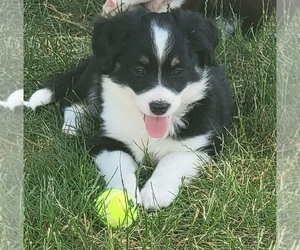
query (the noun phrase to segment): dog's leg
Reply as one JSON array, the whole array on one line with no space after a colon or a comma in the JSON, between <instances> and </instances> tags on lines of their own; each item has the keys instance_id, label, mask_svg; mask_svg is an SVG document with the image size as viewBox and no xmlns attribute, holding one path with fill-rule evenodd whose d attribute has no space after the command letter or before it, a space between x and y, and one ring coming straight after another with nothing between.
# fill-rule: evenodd
<instances>
[{"instance_id":1,"label":"dog's leg","mask_svg":"<svg viewBox=\"0 0 300 250\"><path fill-rule=\"evenodd\" d=\"M197 154L193 152L175 152L166 156L160 161L152 175L150 179L146 183L144 187L141 191L142 203L145 209L157 209L169 206L173 201L179 193L179 189L182 183L186 183L192 178L198 175L199 166L206 162L210 162L210 157L206 153L202 152Z\"/></svg>"},{"instance_id":2,"label":"dog's leg","mask_svg":"<svg viewBox=\"0 0 300 250\"><path fill-rule=\"evenodd\" d=\"M63 112L64 118L64 122L62 128L62 132L69 135L77 135L77 132L81 127L84 128L85 122L85 110L83 105L79 104L74 104L70 106L65 108L64 108Z\"/></svg>"},{"instance_id":3,"label":"dog's leg","mask_svg":"<svg viewBox=\"0 0 300 250\"><path fill-rule=\"evenodd\" d=\"M137 169L137 165L133 159L130 155L122 151L107 151L105 150L97 155L95 158L96 163L107 184L107 188L114 188L122 190L126 190L129 194L137 203L141 203L141 199L139 190L137 186L137 182L135 172Z\"/></svg>"}]
</instances>

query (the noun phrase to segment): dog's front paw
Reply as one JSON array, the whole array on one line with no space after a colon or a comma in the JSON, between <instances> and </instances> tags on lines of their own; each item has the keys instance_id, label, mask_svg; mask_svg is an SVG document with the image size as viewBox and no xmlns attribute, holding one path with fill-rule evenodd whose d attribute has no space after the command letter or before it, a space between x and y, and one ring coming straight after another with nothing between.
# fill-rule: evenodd
<instances>
[{"instance_id":1,"label":"dog's front paw","mask_svg":"<svg viewBox=\"0 0 300 250\"><path fill-rule=\"evenodd\" d=\"M62 132L67 135L76 136L77 134L77 130L74 126L70 125L72 124L64 123L62 127Z\"/></svg>"},{"instance_id":2,"label":"dog's front paw","mask_svg":"<svg viewBox=\"0 0 300 250\"><path fill-rule=\"evenodd\" d=\"M178 193L177 188L173 188L167 187L169 186L164 183L155 182L149 180L141 191L142 204L145 209L159 209L164 207L168 207L173 201L176 197Z\"/></svg>"}]
</instances>

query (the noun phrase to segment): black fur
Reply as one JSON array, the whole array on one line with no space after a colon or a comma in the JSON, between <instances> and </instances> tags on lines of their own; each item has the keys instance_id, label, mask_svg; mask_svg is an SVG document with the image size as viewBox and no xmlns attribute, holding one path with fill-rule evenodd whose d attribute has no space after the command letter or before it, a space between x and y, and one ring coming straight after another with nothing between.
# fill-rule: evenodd
<instances>
[{"instance_id":1,"label":"black fur","mask_svg":"<svg viewBox=\"0 0 300 250\"><path fill-rule=\"evenodd\" d=\"M188 83L199 80L199 76L194 72L193 65L197 65L204 70L209 68L209 89L205 98L192 104L188 111L184 116L187 126L177 128L176 135L170 136L175 140L181 140L206 133L211 130L216 132L211 145L197 150L206 150L209 154L213 154L220 149L221 142L220 138L224 137L226 128L231 124L231 107L232 97L229 85L223 69L217 64L214 53L219 40L219 32L215 27L212 22L204 18L199 14L188 11L174 10L168 13L149 13L143 9L132 11L124 12L110 19L101 18L95 25L92 38L93 56L85 61L75 70L65 73L48 84L54 90L55 98L61 98L68 88L69 93L62 102L62 110L74 103L82 101L90 108L91 115L97 118L99 122L104 122L99 116L102 111L103 100L101 95L102 91L102 74L107 75L115 82L131 88L137 95L145 92L153 87L154 76L150 75L145 78L141 79L131 74L128 69L136 63L136 55L151 53L149 26L150 22L154 19L163 24L167 23L172 29L175 42L174 47L170 54L179 55L183 57L187 73L184 77L176 78L165 76L165 85L174 91L180 93ZM121 150L131 154L131 150L124 141L108 137L105 128L100 128L99 132L92 138L88 144L94 156L103 150ZM93 100L88 99L92 92L94 92ZM128 65L117 69L118 65ZM150 67L156 66L150 63Z\"/></svg>"}]
</instances>

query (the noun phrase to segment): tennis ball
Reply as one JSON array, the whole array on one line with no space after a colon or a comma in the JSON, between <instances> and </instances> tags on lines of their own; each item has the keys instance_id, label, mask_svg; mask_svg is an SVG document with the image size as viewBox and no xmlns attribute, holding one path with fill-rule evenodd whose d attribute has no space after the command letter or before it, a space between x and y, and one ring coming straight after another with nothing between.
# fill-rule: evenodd
<instances>
[{"instance_id":1,"label":"tennis ball","mask_svg":"<svg viewBox=\"0 0 300 250\"><path fill-rule=\"evenodd\" d=\"M138 213L137 206L128 194L118 189L110 189L105 191L97 198L96 203L96 208L101 220L106 224L107 224L113 228L124 228L130 226L137 218Z\"/></svg>"}]
</instances>

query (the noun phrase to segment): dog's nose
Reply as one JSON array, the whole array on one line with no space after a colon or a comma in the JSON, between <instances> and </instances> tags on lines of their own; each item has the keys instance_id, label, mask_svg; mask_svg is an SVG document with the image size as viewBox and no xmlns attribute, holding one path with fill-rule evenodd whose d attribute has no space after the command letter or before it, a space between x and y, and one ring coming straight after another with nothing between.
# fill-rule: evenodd
<instances>
[{"instance_id":1,"label":"dog's nose","mask_svg":"<svg viewBox=\"0 0 300 250\"><path fill-rule=\"evenodd\" d=\"M170 104L164 101L153 101L149 103L150 109L151 110L153 114L158 115L162 115L166 113L170 106Z\"/></svg>"}]
</instances>

